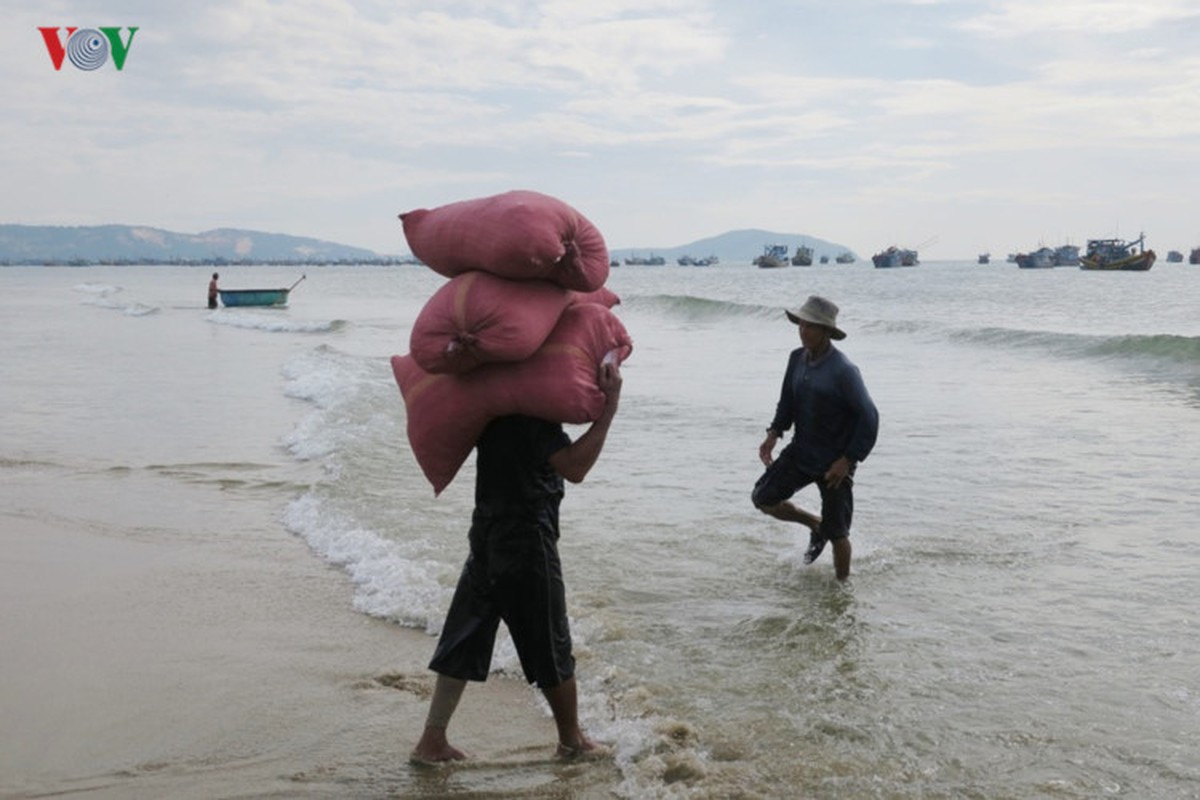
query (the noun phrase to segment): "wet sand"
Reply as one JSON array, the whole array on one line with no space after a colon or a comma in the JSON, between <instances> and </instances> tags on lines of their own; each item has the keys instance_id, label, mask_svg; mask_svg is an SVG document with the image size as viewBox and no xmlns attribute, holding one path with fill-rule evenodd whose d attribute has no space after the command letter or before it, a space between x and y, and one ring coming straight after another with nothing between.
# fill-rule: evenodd
<instances>
[{"instance_id":1,"label":"wet sand","mask_svg":"<svg viewBox=\"0 0 1200 800\"><path fill-rule=\"evenodd\" d=\"M450 729L451 741L474 757L467 765L433 768L409 765L407 756L422 727L433 677L424 667L435 643L431 636L354 612L348 578L310 553L303 542L278 527L264 510L249 536L213 529L228 522L233 512L211 514L197 530L128 519L122 524L29 502L10 481L0 517L0 704L0 796L7 798L72 794L103 798L386 797L497 796L610 797L620 778L614 764L565 764L554 759L554 725L529 686L498 676L470 686ZM184 515L198 498L186 490L165 503ZM24 479L50 491L36 476L17 468Z\"/></svg>"}]
</instances>

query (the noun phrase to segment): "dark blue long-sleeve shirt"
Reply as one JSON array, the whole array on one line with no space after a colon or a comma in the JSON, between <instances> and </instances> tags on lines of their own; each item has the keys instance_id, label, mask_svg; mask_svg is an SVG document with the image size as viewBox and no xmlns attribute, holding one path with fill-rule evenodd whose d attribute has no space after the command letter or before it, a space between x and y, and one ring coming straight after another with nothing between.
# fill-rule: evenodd
<instances>
[{"instance_id":1,"label":"dark blue long-sleeve shirt","mask_svg":"<svg viewBox=\"0 0 1200 800\"><path fill-rule=\"evenodd\" d=\"M876 441L879 422L878 412L864 384L859 370L843 353L832 346L822 357L811 364L803 347L793 350L790 355L774 417L770 427L782 434L794 425L795 431L789 449L798 466L814 473L822 473L839 457L844 455L856 462L866 459Z\"/></svg>"}]
</instances>

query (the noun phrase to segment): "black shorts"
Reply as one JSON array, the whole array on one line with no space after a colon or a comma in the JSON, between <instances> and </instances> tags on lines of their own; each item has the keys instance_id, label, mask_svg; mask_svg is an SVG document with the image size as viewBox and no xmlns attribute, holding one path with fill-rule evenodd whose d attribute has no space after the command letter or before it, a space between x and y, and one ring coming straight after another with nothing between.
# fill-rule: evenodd
<instances>
[{"instance_id":1,"label":"black shorts","mask_svg":"<svg viewBox=\"0 0 1200 800\"><path fill-rule=\"evenodd\" d=\"M823 480L823 474L813 474L798 467L785 449L778 458L767 468L755 484L752 493L752 501L757 508L770 507L789 499L797 492L811 484L817 484L821 498L821 521L819 532L824 538L831 540L843 538L849 535L853 511L853 475L847 476L835 490L827 487Z\"/></svg>"},{"instance_id":2,"label":"black shorts","mask_svg":"<svg viewBox=\"0 0 1200 800\"><path fill-rule=\"evenodd\" d=\"M555 533L535 524L476 521L471 530L472 551L462 571L430 668L440 674L463 680L485 681L488 675L499 621L504 621L514 642L526 681L549 690L574 676L575 663L566 611L565 592Z\"/></svg>"}]
</instances>

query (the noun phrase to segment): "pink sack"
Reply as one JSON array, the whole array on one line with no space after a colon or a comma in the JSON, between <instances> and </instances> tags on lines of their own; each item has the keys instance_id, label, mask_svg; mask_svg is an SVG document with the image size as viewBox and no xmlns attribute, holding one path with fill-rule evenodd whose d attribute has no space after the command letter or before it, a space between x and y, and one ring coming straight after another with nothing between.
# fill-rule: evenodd
<instances>
[{"instance_id":1,"label":"pink sack","mask_svg":"<svg viewBox=\"0 0 1200 800\"><path fill-rule=\"evenodd\" d=\"M422 369L410 355L392 357L391 365L407 409L407 434L415 459L438 495L451 482L489 421L497 417L518 413L562 423L581 424L595 420L604 408L605 398L597 383L598 367L607 355L620 363L632 352L632 341L618 318L605 305L579 302L568 307L542 347L531 357L521 362L486 364L466 374L431 374Z\"/></svg>"},{"instance_id":2,"label":"pink sack","mask_svg":"<svg viewBox=\"0 0 1200 800\"><path fill-rule=\"evenodd\" d=\"M568 290L547 281L514 281L478 271L469 271L454 277L431 296L414 322L409 344L410 354L423 370L433 373L462 373L488 362L522 360L529 357L544 343L570 299Z\"/></svg>"},{"instance_id":3,"label":"pink sack","mask_svg":"<svg viewBox=\"0 0 1200 800\"><path fill-rule=\"evenodd\" d=\"M550 196L527 190L516 190L494 196L457 202L431 209L419 209L400 214L405 235L413 255L440 274L451 277L469 270L481 270L516 280L545 279L567 288L586 292L601 288L609 274L608 252L602 235L592 223L566 203Z\"/></svg>"},{"instance_id":4,"label":"pink sack","mask_svg":"<svg viewBox=\"0 0 1200 800\"><path fill-rule=\"evenodd\" d=\"M469 271L452 278L429 299L415 321L410 336L410 354L423 370L433 373L464 373L484 363L522 360L531 356L545 341L567 305L577 302L597 302L610 307L620 302L615 294L604 288L588 293L573 292L546 281L514 281L479 271Z\"/></svg>"}]
</instances>

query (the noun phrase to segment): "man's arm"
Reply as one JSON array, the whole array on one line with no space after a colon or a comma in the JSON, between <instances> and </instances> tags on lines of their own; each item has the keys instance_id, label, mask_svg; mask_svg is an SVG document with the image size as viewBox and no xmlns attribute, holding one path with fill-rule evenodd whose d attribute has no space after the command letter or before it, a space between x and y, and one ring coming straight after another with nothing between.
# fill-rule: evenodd
<instances>
[{"instance_id":1,"label":"man's arm","mask_svg":"<svg viewBox=\"0 0 1200 800\"><path fill-rule=\"evenodd\" d=\"M766 437L760 445L759 450L759 456L764 466L770 466L774 460L773 451L776 444L786 431L792 426L794 417L793 404L793 398L791 389L793 369L797 359L801 357L802 349L797 348L790 354L783 378L775 413L770 424L766 430Z\"/></svg>"},{"instance_id":2,"label":"man's arm","mask_svg":"<svg viewBox=\"0 0 1200 800\"><path fill-rule=\"evenodd\" d=\"M780 433L773 428L767 428L766 437L760 445L759 450L760 459L765 466L769 466L774 462L773 450L780 437Z\"/></svg>"},{"instance_id":3,"label":"man's arm","mask_svg":"<svg viewBox=\"0 0 1200 800\"><path fill-rule=\"evenodd\" d=\"M603 411L583 435L569 445L558 450L550 456L549 463L563 478L572 483L582 482L599 457L618 407L622 381L619 368L615 363L600 365L598 376L598 387L605 393L606 401Z\"/></svg>"}]
</instances>

